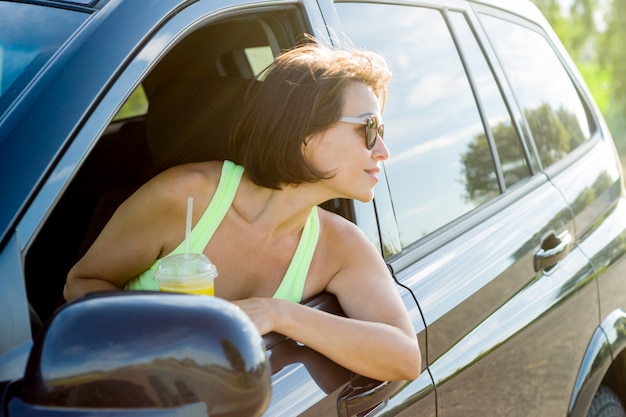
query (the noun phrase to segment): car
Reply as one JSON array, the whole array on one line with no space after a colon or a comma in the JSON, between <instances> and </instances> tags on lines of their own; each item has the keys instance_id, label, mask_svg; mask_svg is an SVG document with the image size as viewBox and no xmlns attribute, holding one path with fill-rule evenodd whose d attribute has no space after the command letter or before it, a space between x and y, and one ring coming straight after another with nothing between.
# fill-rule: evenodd
<instances>
[{"instance_id":1,"label":"car","mask_svg":"<svg viewBox=\"0 0 626 417\"><path fill-rule=\"evenodd\" d=\"M0 416L383 416L602 416L603 406L623 417L626 395L626 203L622 170L611 135L579 72L544 17L529 1L483 0L0 0L0 373ZM329 45L351 44L380 52L389 62L394 74L383 112L390 158L383 163L374 201L366 203L337 198L323 206L357 224L385 258L412 321L423 356L422 374L413 381L377 381L352 373L298 342L274 333L260 337L247 317L228 302L215 297L130 291L94 293L66 304L62 295L67 272L93 241L117 206L144 182L169 166L200 160L227 158L224 141L247 89L278 54L304 41L306 33ZM324 293L304 302L310 307L342 315L341 307L334 296Z\"/></svg>"}]
</instances>

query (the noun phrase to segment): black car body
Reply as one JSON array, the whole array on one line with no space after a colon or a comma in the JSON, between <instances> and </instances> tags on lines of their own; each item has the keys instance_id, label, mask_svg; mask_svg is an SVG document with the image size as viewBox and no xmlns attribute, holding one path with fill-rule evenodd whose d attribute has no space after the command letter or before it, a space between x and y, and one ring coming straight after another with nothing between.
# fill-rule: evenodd
<instances>
[{"instance_id":1,"label":"black car body","mask_svg":"<svg viewBox=\"0 0 626 417\"><path fill-rule=\"evenodd\" d=\"M0 416L175 416L182 415L353 416L584 416L600 402L626 401L626 262L626 206L621 167L608 129L575 66L538 10L527 1L483 0L338 1L324 0L153 0L1 1L0 9ZM274 333L258 340L236 332L249 326L245 317L225 317L219 300L161 294L101 294L64 305L62 291L67 271L90 244L117 205L147 179L169 166L195 160L224 158L222 142L246 85L282 50L295 46L306 32L327 43L348 42L381 52L390 62L394 75L385 109L386 142L391 152L373 202L329 201L324 207L354 221L381 250L398 284L398 290L410 314L424 358L422 374L416 381L376 382L351 373L304 346ZM220 375L243 383L219 398L200 395L200 390ZM306 304L342 315L334 297L322 294ZM189 382L176 373L183 365L203 378ZM170 335L188 321L195 323L184 338ZM192 337L207 331L228 344ZM216 327L232 333L209 332L210 323L231 323ZM166 327L153 317L179 317ZM126 309L134 311L129 322L118 317ZM147 340L161 348L147 356ZM203 354L181 357L189 349ZM119 352L132 352L116 363Z\"/></svg>"}]
</instances>

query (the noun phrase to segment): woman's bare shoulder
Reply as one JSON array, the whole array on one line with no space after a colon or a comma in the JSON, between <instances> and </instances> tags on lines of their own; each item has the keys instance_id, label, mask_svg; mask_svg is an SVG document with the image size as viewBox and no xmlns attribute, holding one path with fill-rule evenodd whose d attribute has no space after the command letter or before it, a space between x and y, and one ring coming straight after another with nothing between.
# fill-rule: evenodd
<instances>
[{"instance_id":1,"label":"woman's bare shoulder","mask_svg":"<svg viewBox=\"0 0 626 417\"><path fill-rule=\"evenodd\" d=\"M318 207L320 223L320 238L321 248L327 255L341 260L342 263L351 258L355 253L363 253L375 250L372 244L362 231L356 224L337 214Z\"/></svg>"},{"instance_id":2,"label":"woman's bare shoulder","mask_svg":"<svg viewBox=\"0 0 626 417\"><path fill-rule=\"evenodd\" d=\"M321 228L321 232L327 234L331 238L350 238L356 235L362 235L361 230L352 222L338 214L324 209L320 207L317 208L319 216Z\"/></svg>"},{"instance_id":3,"label":"woman's bare shoulder","mask_svg":"<svg viewBox=\"0 0 626 417\"><path fill-rule=\"evenodd\" d=\"M153 178L149 183L155 183L160 186L170 186L176 188L187 185L191 186L204 185L208 183L217 183L221 174L221 170L223 163L220 161L207 161L205 162L198 162L175 166L164 171Z\"/></svg>"},{"instance_id":4,"label":"woman's bare shoulder","mask_svg":"<svg viewBox=\"0 0 626 417\"><path fill-rule=\"evenodd\" d=\"M222 163L221 161L208 161L181 165L170 168L160 173L145 184L139 191L155 196L159 196L166 199L180 199L181 197L193 197L201 200L204 198L210 199L220 179Z\"/></svg>"},{"instance_id":5,"label":"woman's bare shoulder","mask_svg":"<svg viewBox=\"0 0 626 417\"><path fill-rule=\"evenodd\" d=\"M316 251L316 256L319 253L324 265L328 265L331 269L329 273L331 277L326 285L326 290L338 296L340 301L350 297L355 285L370 285L377 286L381 276L385 276L389 273L380 252L357 225L337 214L319 209L320 216L320 237Z\"/></svg>"}]
</instances>

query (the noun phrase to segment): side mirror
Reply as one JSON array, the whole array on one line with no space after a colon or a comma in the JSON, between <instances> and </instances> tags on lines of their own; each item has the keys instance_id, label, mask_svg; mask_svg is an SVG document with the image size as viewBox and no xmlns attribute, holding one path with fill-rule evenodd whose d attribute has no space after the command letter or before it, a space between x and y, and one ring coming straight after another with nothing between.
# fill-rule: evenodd
<instances>
[{"instance_id":1,"label":"side mirror","mask_svg":"<svg viewBox=\"0 0 626 417\"><path fill-rule=\"evenodd\" d=\"M93 294L74 301L59 309L42 330L32 349L19 395L26 405L74 408L162 408L204 403L209 416L261 416L269 405L271 388L271 372L262 338L247 315L232 303L213 297L176 294L125 291Z\"/></svg>"}]
</instances>

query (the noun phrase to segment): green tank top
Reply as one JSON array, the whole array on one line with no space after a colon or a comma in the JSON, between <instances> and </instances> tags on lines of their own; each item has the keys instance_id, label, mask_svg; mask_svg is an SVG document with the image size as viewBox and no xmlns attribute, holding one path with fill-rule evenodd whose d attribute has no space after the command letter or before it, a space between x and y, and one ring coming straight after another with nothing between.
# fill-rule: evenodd
<instances>
[{"instance_id":1,"label":"green tank top","mask_svg":"<svg viewBox=\"0 0 626 417\"><path fill-rule=\"evenodd\" d=\"M199 253L203 252L214 233L226 215L233 201L245 169L229 161L225 161L222 168L221 175L215 194L198 222L191 231L189 245L190 251ZM319 236L319 221L317 209L314 206L307 220L294 255L279 287L272 297L297 302L301 302L306 278ZM159 289L153 275L160 261L158 258L147 270L127 282L124 289L131 290L149 290L158 291ZM183 253L185 249L184 241L168 255Z\"/></svg>"}]
</instances>

